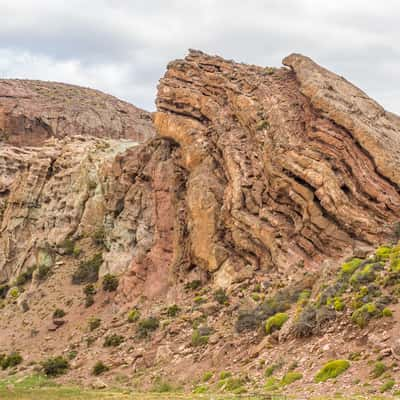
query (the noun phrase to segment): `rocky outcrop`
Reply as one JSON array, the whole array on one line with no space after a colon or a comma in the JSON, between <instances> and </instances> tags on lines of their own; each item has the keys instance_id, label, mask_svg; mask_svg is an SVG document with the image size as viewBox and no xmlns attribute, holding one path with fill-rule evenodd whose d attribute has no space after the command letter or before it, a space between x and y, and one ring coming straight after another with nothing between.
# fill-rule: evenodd
<instances>
[{"instance_id":1,"label":"rocky outcrop","mask_svg":"<svg viewBox=\"0 0 400 400\"><path fill-rule=\"evenodd\" d=\"M305 57L293 54L283 61L289 68L266 68L236 63L192 50L185 59L172 62L160 82L154 119L159 137L134 148L134 142L116 139L152 135L148 115L118 100L88 89L29 81L1 81L3 120L9 145L1 147L1 173L0 183L2 223L0 269L3 278L9 278L36 261L29 261L41 248L57 248L65 239L79 241L85 248L85 238L102 233L103 272L124 273L124 295L136 297L145 291L149 295L164 292L178 281L178 276L195 272L212 278L217 286L227 287L234 282L273 270L285 274L300 266L317 271L324 259L342 256L356 247L373 245L391 238L393 224L400 219L400 200L397 175L399 119L388 113L354 86ZM12 124L16 115L22 115L22 121L43 121L49 129L45 135L29 125ZM36 140L35 147L26 147L27 131ZM99 119L89 117L94 112Z\"/></svg>"},{"instance_id":2,"label":"rocky outcrop","mask_svg":"<svg viewBox=\"0 0 400 400\"><path fill-rule=\"evenodd\" d=\"M154 132L151 125L151 117L149 113L116 98L96 90L66 84L28 80L0 80L0 142L6 142L13 145L34 146L40 145L47 139L51 137L61 138L74 135L86 135L106 138L125 139L141 142L153 136Z\"/></svg>"},{"instance_id":3,"label":"rocky outcrop","mask_svg":"<svg viewBox=\"0 0 400 400\"><path fill-rule=\"evenodd\" d=\"M192 50L185 59L172 62L159 85L155 125L159 135L175 141L182 151L181 164L188 173L186 198L188 241L192 263L219 276L232 275L233 270L278 268L283 271L293 268L298 264L317 269L323 259L340 255L362 243L371 244L390 238L393 223L400 218L400 201L397 172L400 162L399 124L397 119L348 82L300 55L289 56L283 62L291 68L273 69L235 63Z\"/></svg>"}]
</instances>

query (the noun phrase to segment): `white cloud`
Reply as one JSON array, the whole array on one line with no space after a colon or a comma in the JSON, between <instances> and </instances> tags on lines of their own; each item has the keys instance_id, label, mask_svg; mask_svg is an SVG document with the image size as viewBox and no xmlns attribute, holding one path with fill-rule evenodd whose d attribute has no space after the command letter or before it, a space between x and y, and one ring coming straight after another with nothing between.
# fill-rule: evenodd
<instances>
[{"instance_id":1,"label":"white cloud","mask_svg":"<svg viewBox=\"0 0 400 400\"><path fill-rule=\"evenodd\" d=\"M254 0L246 2L239 0L149 0L142 2L131 0L91 0L84 1L66 0L0 0L0 76L19 77L64 81L97 88L128 100L147 109L153 109L157 81L162 76L169 61L184 56L188 48L196 48L240 61L265 65L279 65L282 57L292 52L300 52L313 58L318 62L351 80L389 109L400 113L400 90L392 83L400 80L400 51L397 43L400 36L400 3L395 0L387 0L383 3L360 0L325 2L318 0Z\"/></svg>"}]
</instances>

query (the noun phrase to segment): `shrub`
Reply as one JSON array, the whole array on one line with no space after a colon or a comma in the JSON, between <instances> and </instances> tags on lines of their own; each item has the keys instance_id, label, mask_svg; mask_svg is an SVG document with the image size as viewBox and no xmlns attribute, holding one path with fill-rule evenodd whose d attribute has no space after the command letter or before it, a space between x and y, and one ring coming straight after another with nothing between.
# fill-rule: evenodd
<instances>
[{"instance_id":1,"label":"shrub","mask_svg":"<svg viewBox=\"0 0 400 400\"><path fill-rule=\"evenodd\" d=\"M99 253L94 255L91 259L81 262L78 268L72 276L72 284L93 283L98 280L99 269L103 261L102 255L103 254Z\"/></svg>"},{"instance_id":2,"label":"shrub","mask_svg":"<svg viewBox=\"0 0 400 400\"><path fill-rule=\"evenodd\" d=\"M204 303L205 301L204 297L200 296L196 296L194 299L194 303L197 305Z\"/></svg>"},{"instance_id":3,"label":"shrub","mask_svg":"<svg viewBox=\"0 0 400 400\"><path fill-rule=\"evenodd\" d=\"M140 317L140 313L138 309L134 308L128 314L127 318L128 322L132 323L138 321Z\"/></svg>"},{"instance_id":4,"label":"shrub","mask_svg":"<svg viewBox=\"0 0 400 400\"><path fill-rule=\"evenodd\" d=\"M179 307L175 304L169 307L168 308L166 313L168 317L176 317L179 313L181 311Z\"/></svg>"},{"instance_id":5,"label":"shrub","mask_svg":"<svg viewBox=\"0 0 400 400\"><path fill-rule=\"evenodd\" d=\"M105 231L103 227L98 229L93 233L93 234L92 238L95 245L102 247L104 247L105 243Z\"/></svg>"},{"instance_id":6,"label":"shrub","mask_svg":"<svg viewBox=\"0 0 400 400\"><path fill-rule=\"evenodd\" d=\"M377 307L374 303L370 302L370 303L365 304L353 312L351 317L353 322L359 326L361 328L365 327L372 318L380 315L380 312Z\"/></svg>"},{"instance_id":7,"label":"shrub","mask_svg":"<svg viewBox=\"0 0 400 400\"><path fill-rule=\"evenodd\" d=\"M324 365L320 371L316 374L315 379L314 377L315 382L324 382L330 379L333 379L345 372L350 366L350 363L346 360L333 360Z\"/></svg>"},{"instance_id":8,"label":"shrub","mask_svg":"<svg viewBox=\"0 0 400 400\"><path fill-rule=\"evenodd\" d=\"M37 279L41 282L45 280L50 276L51 272L51 268L49 266L43 265L38 266Z\"/></svg>"},{"instance_id":9,"label":"shrub","mask_svg":"<svg viewBox=\"0 0 400 400\"><path fill-rule=\"evenodd\" d=\"M101 319L96 317L91 317L88 321L88 326L90 331L92 331L100 327L101 323Z\"/></svg>"},{"instance_id":10,"label":"shrub","mask_svg":"<svg viewBox=\"0 0 400 400\"><path fill-rule=\"evenodd\" d=\"M33 272L35 271L36 267L37 266L33 266L29 268L24 272L22 273L16 278L15 285L18 286L22 286L31 281L32 280Z\"/></svg>"},{"instance_id":11,"label":"shrub","mask_svg":"<svg viewBox=\"0 0 400 400\"><path fill-rule=\"evenodd\" d=\"M392 379L391 379L386 382L380 387L380 392L383 393L390 390L394 387L395 383L396 382Z\"/></svg>"},{"instance_id":12,"label":"shrub","mask_svg":"<svg viewBox=\"0 0 400 400\"><path fill-rule=\"evenodd\" d=\"M106 336L103 346L106 347L117 347L124 341L124 337L120 335L116 334L114 334Z\"/></svg>"},{"instance_id":13,"label":"shrub","mask_svg":"<svg viewBox=\"0 0 400 400\"><path fill-rule=\"evenodd\" d=\"M376 257L378 261L385 261L389 259L392 251L392 248L389 246L382 246L378 248L377 248L375 252Z\"/></svg>"},{"instance_id":14,"label":"shrub","mask_svg":"<svg viewBox=\"0 0 400 400\"><path fill-rule=\"evenodd\" d=\"M264 129L268 129L270 126L269 122L266 120L262 120L258 122L256 126L256 130L259 131Z\"/></svg>"},{"instance_id":15,"label":"shrub","mask_svg":"<svg viewBox=\"0 0 400 400\"><path fill-rule=\"evenodd\" d=\"M209 335L205 334L201 334L203 333L198 329L195 329L193 332L191 341L191 345L194 347L198 347L203 346L207 344L209 339Z\"/></svg>"},{"instance_id":16,"label":"shrub","mask_svg":"<svg viewBox=\"0 0 400 400\"><path fill-rule=\"evenodd\" d=\"M221 289L216 290L213 295L214 298L219 304L224 305L228 303L228 297L224 289L220 288Z\"/></svg>"},{"instance_id":17,"label":"shrub","mask_svg":"<svg viewBox=\"0 0 400 400\"><path fill-rule=\"evenodd\" d=\"M61 243L60 247L63 248L66 255L73 255L75 245L75 241L74 241L70 239L66 239Z\"/></svg>"},{"instance_id":18,"label":"shrub","mask_svg":"<svg viewBox=\"0 0 400 400\"><path fill-rule=\"evenodd\" d=\"M4 355L0 356L0 365L3 370L8 369L6 368L11 368L20 364L23 360L22 356L17 352L13 352L6 356Z\"/></svg>"},{"instance_id":19,"label":"shrub","mask_svg":"<svg viewBox=\"0 0 400 400\"><path fill-rule=\"evenodd\" d=\"M265 328L266 334L270 334L276 330L280 330L283 325L289 318L288 314L286 313L278 313L273 316L269 318L268 319L265 324Z\"/></svg>"},{"instance_id":20,"label":"shrub","mask_svg":"<svg viewBox=\"0 0 400 400\"><path fill-rule=\"evenodd\" d=\"M316 327L317 331L321 331L328 323L336 318L336 314L335 310L331 308L326 306L322 306L316 310Z\"/></svg>"},{"instance_id":21,"label":"shrub","mask_svg":"<svg viewBox=\"0 0 400 400\"><path fill-rule=\"evenodd\" d=\"M244 387L244 380L241 378L236 378L229 376L225 377L227 378L221 378L219 382L218 383L218 387L222 390L238 394L244 393L246 391Z\"/></svg>"},{"instance_id":22,"label":"shrub","mask_svg":"<svg viewBox=\"0 0 400 400\"><path fill-rule=\"evenodd\" d=\"M143 319L139 321L138 326L137 332L139 336L139 337L143 338L148 337L151 333L159 328L159 321L157 318L153 317L148 317L150 318Z\"/></svg>"},{"instance_id":23,"label":"shrub","mask_svg":"<svg viewBox=\"0 0 400 400\"><path fill-rule=\"evenodd\" d=\"M341 270L341 275L342 277L351 275L356 271L363 261L364 260L362 260L358 258L353 258L353 259L343 264Z\"/></svg>"},{"instance_id":24,"label":"shrub","mask_svg":"<svg viewBox=\"0 0 400 400\"><path fill-rule=\"evenodd\" d=\"M42 361L42 365L45 375L53 377L58 376L63 374L68 370L69 366L69 364L67 360L61 356L56 356L58 357L49 358L43 362Z\"/></svg>"},{"instance_id":25,"label":"shrub","mask_svg":"<svg viewBox=\"0 0 400 400\"><path fill-rule=\"evenodd\" d=\"M292 329L294 336L299 337L305 337L312 336L314 330L317 326L317 313L315 307L311 305L307 305L301 312L298 316L293 325Z\"/></svg>"},{"instance_id":26,"label":"shrub","mask_svg":"<svg viewBox=\"0 0 400 400\"><path fill-rule=\"evenodd\" d=\"M105 372L109 371L109 367L105 365L102 361L98 361L94 366L92 371L93 375L97 376L100 375Z\"/></svg>"},{"instance_id":27,"label":"shrub","mask_svg":"<svg viewBox=\"0 0 400 400\"><path fill-rule=\"evenodd\" d=\"M373 370L371 371L371 375L373 378L377 378L381 376L387 369L386 365L382 362L377 362L374 366Z\"/></svg>"},{"instance_id":28,"label":"shrub","mask_svg":"<svg viewBox=\"0 0 400 400\"><path fill-rule=\"evenodd\" d=\"M379 263L367 263L361 270L357 270L351 277L350 279L350 283L353 287L357 287L363 284L366 284L375 281L376 277L376 271L383 268L381 264Z\"/></svg>"},{"instance_id":29,"label":"shrub","mask_svg":"<svg viewBox=\"0 0 400 400\"><path fill-rule=\"evenodd\" d=\"M294 382L303 378L303 376L301 373L292 371L293 372L287 372L283 377L280 383L282 387L283 386L286 386L291 384Z\"/></svg>"},{"instance_id":30,"label":"shrub","mask_svg":"<svg viewBox=\"0 0 400 400\"><path fill-rule=\"evenodd\" d=\"M65 311L63 309L57 308L53 313L53 319L62 318L66 315Z\"/></svg>"},{"instance_id":31,"label":"shrub","mask_svg":"<svg viewBox=\"0 0 400 400\"><path fill-rule=\"evenodd\" d=\"M202 283L201 280L194 280L190 282L189 282L185 285L185 289L188 290L196 290L201 287Z\"/></svg>"},{"instance_id":32,"label":"shrub","mask_svg":"<svg viewBox=\"0 0 400 400\"><path fill-rule=\"evenodd\" d=\"M20 295L20 291L18 287L13 287L9 290L8 295L13 299L17 299L19 296Z\"/></svg>"},{"instance_id":33,"label":"shrub","mask_svg":"<svg viewBox=\"0 0 400 400\"><path fill-rule=\"evenodd\" d=\"M92 284L88 284L84 287L83 291L86 296L92 296L96 294L97 292L95 286Z\"/></svg>"},{"instance_id":34,"label":"shrub","mask_svg":"<svg viewBox=\"0 0 400 400\"><path fill-rule=\"evenodd\" d=\"M393 313L389 308L385 307L382 311L382 316L387 317L393 317Z\"/></svg>"},{"instance_id":35,"label":"shrub","mask_svg":"<svg viewBox=\"0 0 400 400\"><path fill-rule=\"evenodd\" d=\"M204 373L202 379L203 382L207 382L211 380L210 379L213 377L213 373L210 371L208 371Z\"/></svg>"},{"instance_id":36,"label":"shrub","mask_svg":"<svg viewBox=\"0 0 400 400\"><path fill-rule=\"evenodd\" d=\"M71 360L75 359L78 354L79 353L75 350L70 350L72 351L69 351L67 356L69 360Z\"/></svg>"},{"instance_id":37,"label":"shrub","mask_svg":"<svg viewBox=\"0 0 400 400\"><path fill-rule=\"evenodd\" d=\"M152 387L151 391L157 393L166 393L175 391L175 388L168 382L159 377L156 377L153 383L153 387Z\"/></svg>"},{"instance_id":38,"label":"shrub","mask_svg":"<svg viewBox=\"0 0 400 400\"><path fill-rule=\"evenodd\" d=\"M105 291L112 292L117 290L119 283L118 277L112 274L106 274L103 278L103 283L102 283L104 292Z\"/></svg>"}]
</instances>

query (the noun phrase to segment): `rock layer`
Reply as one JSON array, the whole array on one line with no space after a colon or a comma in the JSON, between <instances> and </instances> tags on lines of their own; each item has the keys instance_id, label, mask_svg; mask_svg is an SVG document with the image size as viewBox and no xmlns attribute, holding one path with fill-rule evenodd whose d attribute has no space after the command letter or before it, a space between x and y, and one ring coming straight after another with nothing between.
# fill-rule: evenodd
<instances>
[{"instance_id":1,"label":"rock layer","mask_svg":"<svg viewBox=\"0 0 400 400\"><path fill-rule=\"evenodd\" d=\"M211 272L226 275L226 270L249 268L262 269L274 267L285 270L300 263L317 268L323 258L337 256L361 243L372 244L386 239L391 235L392 224L400 218L400 201L397 172L399 168L400 130L397 117L389 114L357 88L303 56L293 54L283 61L291 68L273 69L235 63L192 50L185 59L172 62L159 85L155 125L159 134L178 143L182 152L182 164L188 173L186 198L189 245L193 263Z\"/></svg>"}]
</instances>

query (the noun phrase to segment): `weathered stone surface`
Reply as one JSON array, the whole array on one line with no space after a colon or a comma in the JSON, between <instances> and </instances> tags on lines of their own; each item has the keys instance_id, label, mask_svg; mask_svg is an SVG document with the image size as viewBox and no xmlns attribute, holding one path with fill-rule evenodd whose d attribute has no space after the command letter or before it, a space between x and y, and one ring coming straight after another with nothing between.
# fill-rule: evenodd
<instances>
[{"instance_id":1,"label":"weathered stone surface","mask_svg":"<svg viewBox=\"0 0 400 400\"><path fill-rule=\"evenodd\" d=\"M343 79L322 68L307 58L297 55L286 58L284 62L292 68L271 69L235 63L192 50L185 59L172 62L160 83L157 100L158 111L154 119L159 134L178 143L182 152L181 163L188 172L186 197L188 242L192 262L213 273L227 263L264 269L276 266L284 270L301 262L308 268L317 268L323 258L340 255L347 248L379 242L390 236L391 226L400 216L400 202L397 173L400 162L398 137L400 130L397 117L387 113L371 99Z\"/></svg>"},{"instance_id":2,"label":"weathered stone surface","mask_svg":"<svg viewBox=\"0 0 400 400\"><path fill-rule=\"evenodd\" d=\"M141 142L153 136L154 132L151 125L151 115L147 112L114 97L92 89L67 84L29 80L0 80L0 140L14 145L33 146L41 145L45 140L51 137L62 138L66 136L85 135L117 139L128 139Z\"/></svg>"}]
</instances>

